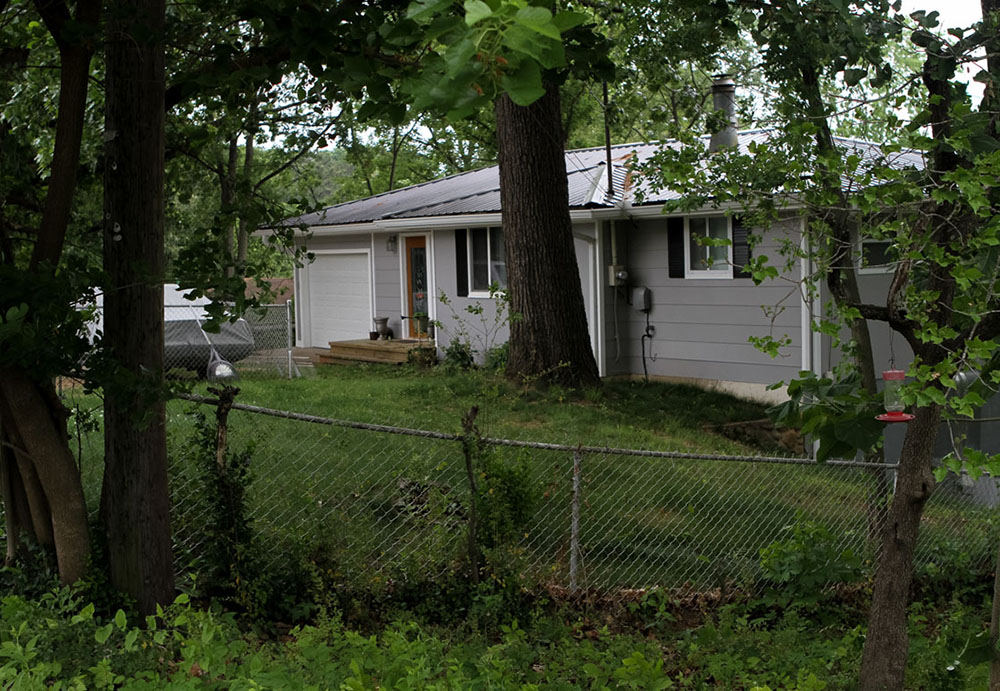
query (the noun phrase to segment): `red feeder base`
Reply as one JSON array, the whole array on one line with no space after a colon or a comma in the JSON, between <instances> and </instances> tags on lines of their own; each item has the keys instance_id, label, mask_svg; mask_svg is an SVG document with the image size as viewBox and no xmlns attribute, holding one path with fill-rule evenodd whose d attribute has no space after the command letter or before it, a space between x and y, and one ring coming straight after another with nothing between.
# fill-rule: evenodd
<instances>
[{"instance_id":1,"label":"red feeder base","mask_svg":"<svg viewBox=\"0 0 1000 691\"><path fill-rule=\"evenodd\" d=\"M907 422L912 420L916 417L912 414L900 411L894 411L881 414L876 416L876 419L883 422L890 423Z\"/></svg>"}]
</instances>

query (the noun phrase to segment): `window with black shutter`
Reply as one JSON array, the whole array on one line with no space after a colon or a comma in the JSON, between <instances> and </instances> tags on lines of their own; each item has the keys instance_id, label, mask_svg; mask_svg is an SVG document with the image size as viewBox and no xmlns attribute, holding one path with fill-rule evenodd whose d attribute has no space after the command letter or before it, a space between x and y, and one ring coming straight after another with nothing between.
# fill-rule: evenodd
<instances>
[{"instance_id":1,"label":"window with black shutter","mask_svg":"<svg viewBox=\"0 0 1000 691\"><path fill-rule=\"evenodd\" d=\"M741 216L732 218L732 248L733 278L750 278L751 274L748 267L751 257L751 250L749 242L749 229L743 224Z\"/></svg>"},{"instance_id":2,"label":"window with black shutter","mask_svg":"<svg viewBox=\"0 0 1000 691\"><path fill-rule=\"evenodd\" d=\"M457 292L460 297L493 297L493 287L503 292L507 287L507 279L503 232L499 226L455 230L456 250Z\"/></svg>"},{"instance_id":3,"label":"window with black shutter","mask_svg":"<svg viewBox=\"0 0 1000 691\"><path fill-rule=\"evenodd\" d=\"M680 217L672 217L667 219L668 265L668 276L671 278L685 278L684 234L684 219Z\"/></svg>"},{"instance_id":4,"label":"window with black shutter","mask_svg":"<svg viewBox=\"0 0 1000 691\"><path fill-rule=\"evenodd\" d=\"M456 291L457 295L461 297L467 297L469 293L468 278L468 264L467 233L467 229L456 229L455 232L457 284Z\"/></svg>"}]
</instances>

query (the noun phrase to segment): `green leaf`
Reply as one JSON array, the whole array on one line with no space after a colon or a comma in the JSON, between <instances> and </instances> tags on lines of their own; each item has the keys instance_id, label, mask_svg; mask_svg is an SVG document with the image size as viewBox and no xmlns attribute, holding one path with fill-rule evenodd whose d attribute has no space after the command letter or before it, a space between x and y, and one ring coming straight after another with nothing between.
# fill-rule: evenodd
<instances>
[{"instance_id":1,"label":"green leaf","mask_svg":"<svg viewBox=\"0 0 1000 691\"><path fill-rule=\"evenodd\" d=\"M408 7L406 18L417 21L431 18L443 12L452 5L452 0L421 0L412 4Z\"/></svg>"},{"instance_id":2,"label":"green leaf","mask_svg":"<svg viewBox=\"0 0 1000 691\"><path fill-rule=\"evenodd\" d=\"M71 621L72 625L80 622L92 620L95 612L95 607L93 603L89 603L77 614L72 617Z\"/></svg>"},{"instance_id":3,"label":"green leaf","mask_svg":"<svg viewBox=\"0 0 1000 691\"><path fill-rule=\"evenodd\" d=\"M123 610L119 609L116 613L114 617L114 622L120 631L124 629L127 623L127 619L125 614Z\"/></svg>"},{"instance_id":4,"label":"green leaf","mask_svg":"<svg viewBox=\"0 0 1000 691\"><path fill-rule=\"evenodd\" d=\"M466 14L465 19L467 26L473 26L483 20L488 18L493 15L493 10L486 3L481 0L466 0L464 4L464 9Z\"/></svg>"},{"instance_id":5,"label":"green leaf","mask_svg":"<svg viewBox=\"0 0 1000 691\"><path fill-rule=\"evenodd\" d=\"M855 86L868 75L867 70L856 68L852 68L844 70L844 78L845 84L849 87Z\"/></svg>"},{"instance_id":6,"label":"green leaf","mask_svg":"<svg viewBox=\"0 0 1000 691\"><path fill-rule=\"evenodd\" d=\"M555 40L560 40L560 34L559 30L553 22L553 17L551 12L545 8L533 6L529 6L520 9L516 14L514 19L516 23L542 35Z\"/></svg>"},{"instance_id":7,"label":"green leaf","mask_svg":"<svg viewBox=\"0 0 1000 691\"><path fill-rule=\"evenodd\" d=\"M135 650L137 637L138 637L139 631L138 629L132 629L127 633L125 637L124 646L127 651L131 651Z\"/></svg>"},{"instance_id":8,"label":"green leaf","mask_svg":"<svg viewBox=\"0 0 1000 691\"><path fill-rule=\"evenodd\" d=\"M94 635L96 643L103 644L107 641L111 634L113 629L113 624L109 623L108 624L96 630Z\"/></svg>"},{"instance_id":9,"label":"green leaf","mask_svg":"<svg viewBox=\"0 0 1000 691\"><path fill-rule=\"evenodd\" d=\"M983 664L993 659L994 655L993 647L991 643L988 631L983 631L970 639L961 655L961 661L967 664L974 665Z\"/></svg>"},{"instance_id":10,"label":"green leaf","mask_svg":"<svg viewBox=\"0 0 1000 691\"><path fill-rule=\"evenodd\" d=\"M555 14L552 20L553 23L561 34L575 27L583 24L589 20L588 15L579 12L567 11L562 11Z\"/></svg>"},{"instance_id":11,"label":"green leaf","mask_svg":"<svg viewBox=\"0 0 1000 691\"><path fill-rule=\"evenodd\" d=\"M548 69L554 68L565 64L565 57L561 43L542 38L537 34L519 25L513 25L504 33L503 44L515 52L528 57L535 61L542 67Z\"/></svg>"},{"instance_id":12,"label":"green leaf","mask_svg":"<svg viewBox=\"0 0 1000 691\"><path fill-rule=\"evenodd\" d=\"M477 44L471 38L467 37L459 42L449 47L444 57L448 76L454 76L467 67L478 49Z\"/></svg>"},{"instance_id":13,"label":"green leaf","mask_svg":"<svg viewBox=\"0 0 1000 691\"><path fill-rule=\"evenodd\" d=\"M515 71L505 74L501 81L501 86L504 90L517 105L526 106L534 102L543 96L545 92L542 82L541 72L538 64L530 60L524 60Z\"/></svg>"}]
</instances>

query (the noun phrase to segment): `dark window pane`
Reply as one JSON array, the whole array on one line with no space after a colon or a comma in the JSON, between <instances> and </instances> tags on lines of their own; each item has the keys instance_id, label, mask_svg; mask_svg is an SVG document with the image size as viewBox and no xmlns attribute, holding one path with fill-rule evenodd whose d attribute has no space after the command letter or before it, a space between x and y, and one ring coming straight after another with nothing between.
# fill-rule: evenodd
<instances>
[{"instance_id":1,"label":"dark window pane","mask_svg":"<svg viewBox=\"0 0 1000 691\"><path fill-rule=\"evenodd\" d=\"M693 218L689 220L689 252L690 268L693 270L703 270L707 268L706 263L707 254L706 249L699 244L698 240L705 237L706 233L706 224L704 218Z\"/></svg>"},{"instance_id":2,"label":"dark window pane","mask_svg":"<svg viewBox=\"0 0 1000 691\"><path fill-rule=\"evenodd\" d=\"M891 264L895 261L892 249L892 244L887 241L865 241L862 246L863 258L862 266L870 267L885 266Z\"/></svg>"},{"instance_id":3,"label":"dark window pane","mask_svg":"<svg viewBox=\"0 0 1000 691\"><path fill-rule=\"evenodd\" d=\"M487 291L490 283L489 276L488 246L487 229L483 228L470 229L470 242L472 277L472 289L478 291Z\"/></svg>"},{"instance_id":4,"label":"dark window pane","mask_svg":"<svg viewBox=\"0 0 1000 691\"><path fill-rule=\"evenodd\" d=\"M506 289L507 285L507 276L505 258L505 253L503 233L501 228L492 228L490 231L490 247L491 281L497 283L500 289Z\"/></svg>"},{"instance_id":5,"label":"dark window pane","mask_svg":"<svg viewBox=\"0 0 1000 691\"><path fill-rule=\"evenodd\" d=\"M728 245L706 247L707 253L713 262L709 268L712 270L725 271L728 269ZM709 224L708 237L718 240L727 240L729 237L728 220L725 216L715 216L709 218Z\"/></svg>"},{"instance_id":6,"label":"dark window pane","mask_svg":"<svg viewBox=\"0 0 1000 691\"><path fill-rule=\"evenodd\" d=\"M426 249L423 247L415 247L411 249L411 287L413 310L414 314L420 313L423 314L428 314L427 280L426 271Z\"/></svg>"}]
</instances>

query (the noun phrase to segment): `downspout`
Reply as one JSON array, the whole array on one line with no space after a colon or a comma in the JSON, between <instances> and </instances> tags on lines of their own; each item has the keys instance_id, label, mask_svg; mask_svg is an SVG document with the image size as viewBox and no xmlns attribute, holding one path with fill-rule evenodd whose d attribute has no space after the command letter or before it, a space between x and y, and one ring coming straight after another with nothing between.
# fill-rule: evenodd
<instances>
[{"instance_id":1,"label":"downspout","mask_svg":"<svg viewBox=\"0 0 1000 691\"><path fill-rule=\"evenodd\" d=\"M800 287L801 292L800 309L800 321L801 357L800 370L815 372L815 368L812 337L813 299L808 288L809 277L812 275L811 256L808 251L808 243L804 230L804 223L800 220L800 247L802 254L800 261Z\"/></svg>"},{"instance_id":2,"label":"downspout","mask_svg":"<svg viewBox=\"0 0 1000 691\"><path fill-rule=\"evenodd\" d=\"M614 199L614 187L612 165L612 159L610 133L610 128L608 116L609 108L608 85L606 81L603 84L603 104L604 126L606 157L607 185L607 191L606 198L610 200Z\"/></svg>"}]
</instances>

